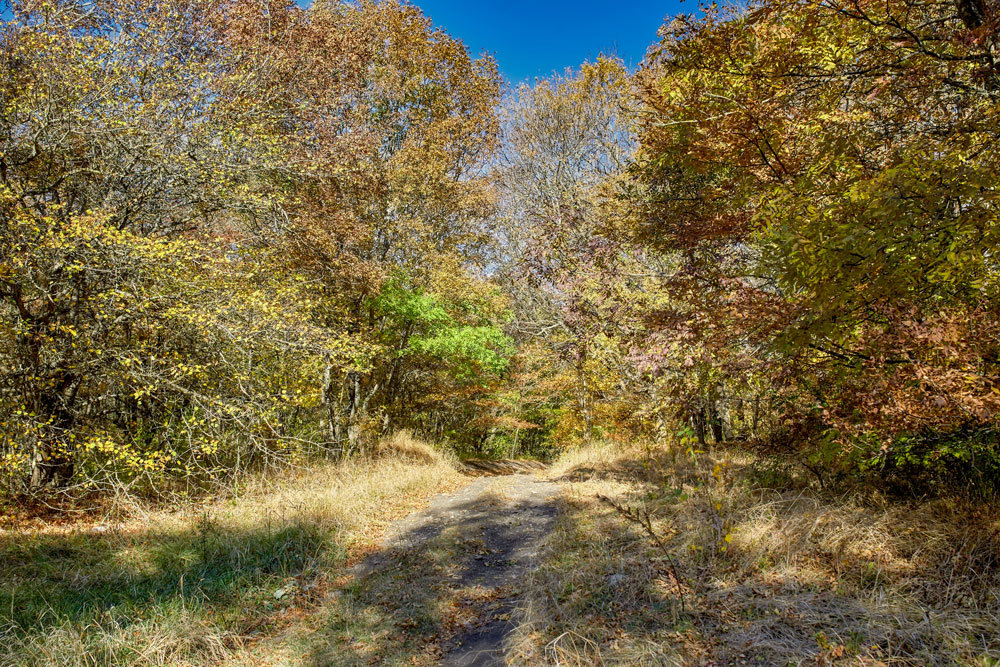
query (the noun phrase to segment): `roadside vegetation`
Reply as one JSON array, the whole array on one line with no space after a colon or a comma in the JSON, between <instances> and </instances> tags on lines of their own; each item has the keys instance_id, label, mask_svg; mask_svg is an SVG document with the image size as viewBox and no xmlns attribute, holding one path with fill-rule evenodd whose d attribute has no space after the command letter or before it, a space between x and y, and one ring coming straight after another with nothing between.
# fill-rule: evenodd
<instances>
[{"instance_id":1,"label":"roadside vegetation","mask_svg":"<svg viewBox=\"0 0 1000 667\"><path fill-rule=\"evenodd\" d=\"M672 19L635 72L607 57L510 90L490 56L476 57L412 5L391 0L321 1L309 6L207 1L28 0L12 4L0 26L0 479L5 498L97 493L132 498L207 487L246 472L355 455L402 428L468 456L551 456L571 446L603 439L665 441L683 429L699 443L735 441L804 464L822 485L860 477L909 494L996 490L1000 388L997 149L1000 17L989 0L788 2L769 0Z\"/></svg>"},{"instance_id":2,"label":"roadside vegetation","mask_svg":"<svg viewBox=\"0 0 1000 667\"><path fill-rule=\"evenodd\" d=\"M381 456L315 466L274 476L245 478L226 493L173 507L134 505L126 516L104 517L81 511L45 527L6 525L0 539L0 585L5 597L0 614L0 665L149 665L206 664L236 658L264 639L274 637L320 605L330 604L330 595L349 565L372 550L388 524L422 505L430 495L454 489L462 480L452 460L436 449L403 435L383 444Z\"/></svg>"},{"instance_id":3,"label":"roadside vegetation","mask_svg":"<svg viewBox=\"0 0 1000 667\"><path fill-rule=\"evenodd\" d=\"M514 664L606 665L715 664L994 664L1000 648L1000 511L997 501L934 498L899 500L867 485L822 489L803 469L724 445L701 451L679 443L648 448L596 445L564 455L549 473L563 485L562 513L547 545L545 563L530 577L509 652Z\"/></svg>"},{"instance_id":4,"label":"roadside vegetation","mask_svg":"<svg viewBox=\"0 0 1000 667\"><path fill-rule=\"evenodd\" d=\"M710 4L666 21L639 67L606 56L512 89L489 54L478 56L406 0L317 0L309 5L243 0L0 0L0 643L0 663L198 663L236 657L325 599L330 582L390 519L460 481L452 460L516 458L550 461L567 494L549 558L533 579L510 656L528 664L736 661L997 664L1000 401L1000 8L995 0L755 0L732 7ZM363 590L350 597L371 617L343 618L341 645L357 627L379 638L392 631ZM407 638L393 655L433 660Z\"/></svg>"}]
</instances>

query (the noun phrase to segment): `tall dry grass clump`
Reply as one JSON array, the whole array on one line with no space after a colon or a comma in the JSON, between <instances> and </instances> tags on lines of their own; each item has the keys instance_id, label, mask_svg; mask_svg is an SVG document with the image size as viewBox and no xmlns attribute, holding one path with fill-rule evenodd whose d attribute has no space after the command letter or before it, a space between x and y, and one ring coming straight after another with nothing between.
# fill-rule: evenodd
<instances>
[{"instance_id":1,"label":"tall dry grass clump","mask_svg":"<svg viewBox=\"0 0 1000 667\"><path fill-rule=\"evenodd\" d=\"M993 665L1000 657L1000 510L955 498L904 501L864 486L825 492L779 462L758 459L729 448L700 454L676 447L653 448L600 446L569 453L553 467L565 490L560 524L549 540L546 560L529 581L529 591L511 647L516 660L524 664L684 664L749 662L753 664L948 664Z\"/></svg>"},{"instance_id":2,"label":"tall dry grass clump","mask_svg":"<svg viewBox=\"0 0 1000 667\"><path fill-rule=\"evenodd\" d=\"M377 459L396 459L431 465L436 465L450 463L454 461L453 455L415 436L408 430L400 430L390 436L379 441L374 448L373 453Z\"/></svg>"}]
</instances>

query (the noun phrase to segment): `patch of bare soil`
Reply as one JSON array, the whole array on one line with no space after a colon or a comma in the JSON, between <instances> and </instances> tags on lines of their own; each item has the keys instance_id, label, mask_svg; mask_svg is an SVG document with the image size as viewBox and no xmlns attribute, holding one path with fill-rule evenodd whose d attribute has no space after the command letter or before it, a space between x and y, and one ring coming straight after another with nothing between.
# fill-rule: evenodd
<instances>
[{"instance_id":1,"label":"patch of bare soil","mask_svg":"<svg viewBox=\"0 0 1000 667\"><path fill-rule=\"evenodd\" d=\"M461 468L464 473L474 476L485 476L508 475L523 473L530 473L544 470L548 467L542 462L531 460L504 460L482 459L469 459L461 462Z\"/></svg>"}]
</instances>

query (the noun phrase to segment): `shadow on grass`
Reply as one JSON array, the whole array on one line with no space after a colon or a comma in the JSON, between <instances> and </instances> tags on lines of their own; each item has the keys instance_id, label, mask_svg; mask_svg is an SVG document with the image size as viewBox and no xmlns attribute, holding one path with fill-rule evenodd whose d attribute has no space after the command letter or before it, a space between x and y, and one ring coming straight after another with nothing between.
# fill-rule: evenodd
<instances>
[{"instance_id":1,"label":"shadow on grass","mask_svg":"<svg viewBox=\"0 0 1000 667\"><path fill-rule=\"evenodd\" d=\"M812 488L778 468L779 474L758 462L721 462L710 455L695 465L673 455L643 465L631 461L582 465L568 471L562 479L583 484L556 531L560 538L541 572L553 603L539 615L556 619L535 644L549 651L537 663L590 664L858 664L994 664L1000 654L1000 532L947 499L919 503L873 502L867 494L835 496ZM687 588L687 617L654 612L675 593L669 573L654 564L662 555L644 533L596 500L594 491L617 495L621 504L654 508L657 527L676 561ZM558 654L562 637L570 637L568 651Z\"/></svg>"},{"instance_id":2,"label":"shadow on grass","mask_svg":"<svg viewBox=\"0 0 1000 667\"><path fill-rule=\"evenodd\" d=\"M704 631L714 638L719 660L749 659L761 664L865 662L914 665L990 664L1000 658L1000 628L995 621L1000 610L1000 545L995 534L984 532L972 535L973 525L957 529L962 520L958 514L936 516L925 506L875 508L826 497L786 493L771 501L779 528L767 549L754 546L734 548L712 568L714 576L705 578L700 594ZM752 504L743 523L752 529L760 508ZM788 553L782 564L769 557L777 544ZM944 535L932 521L955 531ZM733 530L743 527L735 520Z\"/></svg>"},{"instance_id":3,"label":"shadow on grass","mask_svg":"<svg viewBox=\"0 0 1000 667\"><path fill-rule=\"evenodd\" d=\"M217 525L204 516L169 530L96 533L92 531L50 535L10 534L0 537L0 632L21 647L25 660L61 627L72 626L82 641L81 652L100 652L115 663L116 658L97 646L101 635L119 638L123 654L142 650L142 639L128 640L129 636L148 632L150 626L194 620L210 625L218 635L237 637L277 607L288 604L292 595L275 597L275 591L294 581L303 586L325 567L331 567L344 558L330 531L306 519L282 520L274 526L245 530Z\"/></svg>"}]
</instances>

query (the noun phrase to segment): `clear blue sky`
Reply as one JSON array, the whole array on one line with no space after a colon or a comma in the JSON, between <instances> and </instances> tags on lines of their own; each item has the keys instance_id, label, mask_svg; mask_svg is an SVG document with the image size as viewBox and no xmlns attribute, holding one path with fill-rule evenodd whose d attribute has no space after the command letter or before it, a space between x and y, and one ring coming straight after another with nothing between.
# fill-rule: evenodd
<instances>
[{"instance_id":1,"label":"clear blue sky","mask_svg":"<svg viewBox=\"0 0 1000 667\"><path fill-rule=\"evenodd\" d=\"M693 13L698 9L697 0L410 0L431 18L434 24L465 43L474 55L489 53L495 56L503 73L512 84L531 81L535 76L546 76L594 59L599 55L618 55L629 67L641 61L648 47L657 40L657 32L665 18L682 12ZM298 0L300 5L307 6L311 0Z\"/></svg>"},{"instance_id":2,"label":"clear blue sky","mask_svg":"<svg viewBox=\"0 0 1000 667\"><path fill-rule=\"evenodd\" d=\"M668 15L697 11L697 0L616 0L413 0L437 25L464 42L475 55L488 51L496 57L503 73L514 84L577 65L602 53L619 55L628 65L639 64L649 45L656 41L658 29Z\"/></svg>"}]
</instances>

